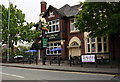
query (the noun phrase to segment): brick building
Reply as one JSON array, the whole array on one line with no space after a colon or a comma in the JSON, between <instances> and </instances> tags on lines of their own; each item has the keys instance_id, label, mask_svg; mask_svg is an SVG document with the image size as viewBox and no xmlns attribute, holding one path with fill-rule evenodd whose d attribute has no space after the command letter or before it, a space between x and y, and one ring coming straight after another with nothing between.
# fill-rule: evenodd
<instances>
[{"instance_id":1,"label":"brick building","mask_svg":"<svg viewBox=\"0 0 120 82\"><path fill-rule=\"evenodd\" d=\"M43 16L46 20L49 25L49 30L50 31L46 32L46 37L48 37L49 38L48 43L48 47L46 49L46 54L47 56L51 55L55 56L53 55L61 55L63 57L68 57L69 55L76 56L80 56L81 53L85 53L84 46L84 33L81 33L75 25L74 26L75 21L74 16L78 14L79 12L80 5L70 6L67 4L62 7L59 9L56 8L50 5L48 8L49 9L46 9L47 3L44 1L42 1L41 4L41 12L40 16ZM54 48L61 48L64 50L60 51L49 51ZM40 42L40 38L39 40L36 41L39 42ZM38 27L37 25L36 27Z\"/></svg>"},{"instance_id":2,"label":"brick building","mask_svg":"<svg viewBox=\"0 0 120 82\"><path fill-rule=\"evenodd\" d=\"M80 5L80 4L78 5L70 6L67 4L62 7L58 9L50 5L48 8L49 9L45 9L47 8L47 3L43 0L41 3L41 12L40 16L44 17L49 25L49 30L50 31L46 32L46 37L48 37L49 38L48 43L48 47L46 49L46 56L51 56L58 55L58 54L62 56L63 57L68 57L69 55L76 56L80 56L81 54L88 53L108 53L108 52L112 53L112 57L113 59L120 58L120 56L118 52L120 50L117 45L120 45L119 40L120 42L120 37L119 35L117 40L113 37L115 36L110 37L112 36L103 37L91 38L88 36L89 34L85 32L86 33L81 33L79 29L74 25L75 21L75 18L73 17L79 13ZM64 50L60 51L49 51L54 48L61 48ZM108 55L101 54L102 57L104 58L108 58ZM40 38L35 42L40 43L41 43ZM38 24L34 25L37 27L38 27Z\"/></svg>"}]
</instances>

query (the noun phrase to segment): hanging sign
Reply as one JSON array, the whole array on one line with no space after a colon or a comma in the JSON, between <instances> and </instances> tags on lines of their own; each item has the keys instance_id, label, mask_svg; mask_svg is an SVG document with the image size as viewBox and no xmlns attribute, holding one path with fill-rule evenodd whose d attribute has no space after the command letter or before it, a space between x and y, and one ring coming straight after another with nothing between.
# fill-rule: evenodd
<instances>
[{"instance_id":1,"label":"hanging sign","mask_svg":"<svg viewBox=\"0 0 120 82\"><path fill-rule=\"evenodd\" d=\"M46 48L48 44L48 38L42 38L42 48Z\"/></svg>"},{"instance_id":2,"label":"hanging sign","mask_svg":"<svg viewBox=\"0 0 120 82\"><path fill-rule=\"evenodd\" d=\"M53 40L60 39L60 33L55 33L57 34L51 34L46 36L49 38L49 40Z\"/></svg>"}]
</instances>

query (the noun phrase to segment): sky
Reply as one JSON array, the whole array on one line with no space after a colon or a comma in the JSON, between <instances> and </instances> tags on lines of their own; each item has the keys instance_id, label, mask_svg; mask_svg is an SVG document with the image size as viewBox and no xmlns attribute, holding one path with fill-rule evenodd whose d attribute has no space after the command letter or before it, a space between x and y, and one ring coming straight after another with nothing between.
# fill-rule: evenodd
<instances>
[{"instance_id":1,"label":"sky","mask_svg":"<svg viewBox=\"0 0 120 82\"><path fill-rule=\"evenodd\" d=\"M17 5L17 9L19 9L23 11L24 14L25 12L25 17L26 15L25 20L30 23L31 22L37 23L39 20L40 8L40 4L41 0L10 0L10 2L14 4L15 5ZM65 4L69 4L71 6L79 4L81 1L85 1L83 0L43 0L47 2L47 6L48 8L50 4L51 5L59 9L61 7L65 5ZM9 6L9 0L2 0L2 4L4 4L7 8Z\"/></svg>"}]
</instances>

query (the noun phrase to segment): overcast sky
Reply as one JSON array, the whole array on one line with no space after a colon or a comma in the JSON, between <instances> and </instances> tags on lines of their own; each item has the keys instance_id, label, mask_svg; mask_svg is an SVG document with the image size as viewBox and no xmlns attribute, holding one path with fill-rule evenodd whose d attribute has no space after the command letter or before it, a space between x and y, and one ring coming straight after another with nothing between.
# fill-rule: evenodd
<instances>
[{"instance_id":1,"label":"overcast sky","mask_svg":"<svg viewBox=\"0 0 120 82\"><path fill-rule=\"evenodd\" d=\"M24 14L25 12L26 17L27 18L25 18L27 22L34 22L35 23L39 21L40 8L40 4L41 0L10 0L12 4L13 3L15 5L17 5L17 8L22 10L23 12ZM50 4L51 5L57 8L59 8L65 5L65 4L69 4L71 6L75 5L80 3L80 1L85 1L83 0L44 0L47 2L47 6L48 8ZM4 4L7 8L9 4L9 0L2 0L2 4Z\"/></svg>"}]
</instances>

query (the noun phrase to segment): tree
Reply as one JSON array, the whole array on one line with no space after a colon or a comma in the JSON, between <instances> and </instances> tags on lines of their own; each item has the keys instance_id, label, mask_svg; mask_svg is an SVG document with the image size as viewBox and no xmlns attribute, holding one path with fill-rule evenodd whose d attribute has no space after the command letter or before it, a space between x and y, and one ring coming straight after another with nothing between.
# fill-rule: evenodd
<instances>
[{"instance_id":1,"label":"tree","mask_svg":"<svg viewBox=\"0 0 120 82\"><path fill-rule=\"evenodd\" d=\"M119 23L120 19L120 2L83 2L85 3L81 3L82 7L82 9L78 15L77 14L76 19L77 21L75 25L79 28L81 32L90 32L90 34L92 37L101 36L112 34L119 34L120 32L120 21Z\"/></svg>"},{"instance_id":2,"label":"tree","mask_svg":"<svg viewBox=\"0 0 120 82\"><path fill-rule=\"evenodd\" d=\"M3 6L2 4L2 42L3 44L7 44L8 42L8 34L9 36L9 45L10 43L9 47L11 48L13 56L14 54L13 49L15 48L13 48L15 43L16 45L18 41L25 42L23 41L27 41L29 42L34 41L38 36L39 38L40 32L39 30L35 31L37 30L32 31L31 28L33 27L34 23L31 22L31 23L26 22L25 18L25 14L21 12L23 11L19 9L18 10L16 4L15 6L12 4L10 4L10 26L8 30L8 14L9 8L5 8L4 4Z\"/></svg>"}]
</instances>

